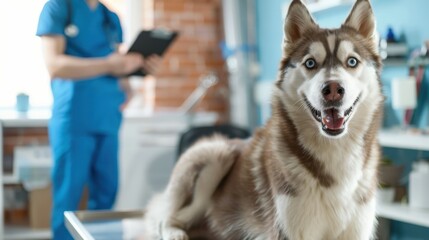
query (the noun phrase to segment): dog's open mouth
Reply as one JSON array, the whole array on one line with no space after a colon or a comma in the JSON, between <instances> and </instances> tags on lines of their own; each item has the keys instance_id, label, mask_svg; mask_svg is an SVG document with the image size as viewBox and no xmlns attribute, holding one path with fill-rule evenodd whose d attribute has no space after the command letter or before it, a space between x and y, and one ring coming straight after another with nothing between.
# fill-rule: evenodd
<instances>
[{"instance_id":1,"label":"dog's open mouth","mask_svg":"<svg viewBox=\"0 0 429 240\"><path fill-rule=\"evenodd\" d=\"M306 104L309 108L313 116L317 121L321 123L323 131L327 134L331 136L336 136L342 133L345 129L345 125L347 121L348 121L355 106L360 98L360 94L354 102L351 107L350 107L342 113L335 107L328 107L322 111L318 110L314 107L311 104L305 96L304 97Z\"/></svg>"}]
</instances>

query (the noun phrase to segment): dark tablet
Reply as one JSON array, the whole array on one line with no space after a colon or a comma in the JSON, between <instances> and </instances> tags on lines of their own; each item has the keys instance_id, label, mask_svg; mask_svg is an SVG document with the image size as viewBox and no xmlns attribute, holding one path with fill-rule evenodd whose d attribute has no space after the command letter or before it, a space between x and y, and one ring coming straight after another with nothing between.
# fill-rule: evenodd
<instances>
[{"instance_id":1,"label":"dark tablet","mask_svg":"<svg viewBox=\"0 0 429 240\"><path fill-rule=\"evenodd\" d=\"M177 32L163 29L156 29L152 30L145 30L141 31L134 42L129 49L128 52L136 52L141 54L145 57L155 54L162 56L170 45L176 38L178 34ZM144 76L147 74L143 70L139 70L129 75L140 76Z\"/></svg>"}]
</instances>

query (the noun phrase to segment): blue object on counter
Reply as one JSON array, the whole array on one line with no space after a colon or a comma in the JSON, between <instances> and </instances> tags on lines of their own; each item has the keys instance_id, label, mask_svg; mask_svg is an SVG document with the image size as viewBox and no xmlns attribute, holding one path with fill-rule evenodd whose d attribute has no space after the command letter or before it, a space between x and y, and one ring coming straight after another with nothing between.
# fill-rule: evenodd
<instances>
[{"instance_id":1,"label":"blue object on counter","mask_svg":"<svg viewBox=\"0 0 429 240\"><path fill-rule=\"evenodd\" d=\"M27 94L23 93L19 93L16 97L16 110L20 112L27 112L29 108L29 96Z\"/></svg>"},{"instance_id":2,"label":"blue object on counter","mask_svg":"<svg viewBox=\"0 0 429 240\"><path fill-rule=\"evenodd\" d=\"M388 27L386 38L386 41L389 42L396 42L396 39L395 34L392 27Z\"/></svg>"}]
</instances>

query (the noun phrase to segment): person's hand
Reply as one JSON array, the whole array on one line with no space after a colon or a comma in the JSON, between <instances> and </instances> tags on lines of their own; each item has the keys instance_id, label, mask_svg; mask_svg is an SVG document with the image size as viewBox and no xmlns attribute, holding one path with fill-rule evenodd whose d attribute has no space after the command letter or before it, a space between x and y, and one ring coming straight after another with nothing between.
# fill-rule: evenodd
<instances>
[{"instance_id":1,"label":"person's hand","mask_svg":"<svg viewBox=\"0 0 429 240\"><path fill-rule=\"evenodd\" d=\"M141 55L137 53L122 54L116 53L112 53L114 54L109 55L107 59L111 74L117 76L123 76L131 73L141 68L144 63L143 59Z\"/></svg>"},{"instance_id":2,"label":"person's hand","mask_svg":"<svg viewBox=\"0 0 429 240\"><path fill-rule=\"evenodd\" d=\"M149 74L154 75L157 71L162 60L158 55L150 55L149 57L145 58L143 63L142 66L146 73Z\"/></svg>"}]
</instances>

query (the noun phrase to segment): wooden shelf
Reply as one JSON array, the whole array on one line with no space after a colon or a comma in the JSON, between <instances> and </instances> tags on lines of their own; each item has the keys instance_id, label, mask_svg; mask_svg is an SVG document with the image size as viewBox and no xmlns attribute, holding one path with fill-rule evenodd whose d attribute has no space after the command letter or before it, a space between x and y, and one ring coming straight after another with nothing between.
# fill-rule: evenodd
<instances>
[{"instance_id":1,"label":"wooden shelf","mask_svg":"<svg viewBox=\"0 0 429 240\"><path fill-rule=\"evenodd\" d=\"M420 58L409 60L408 60L404 58L403 59L399 58L400 59L387 59L383 60L383 63L384 67L402 67L421 66L429 66L429 58Z\"/></svg>"},{"instance_id":2,"label":"wooden shelf","mask_svg":"<svg viewBox=\"0 0 429 240\"><path fill-rule=\"evenodd\" d=\"M0 109L0 124L4 127L33 127L42 128L47 127L49 119L51 115L51 109L43 109L31 110L26 113L20 113L12 109Z\"/></svg>"},{"instance_id":3,"label":"wooden shelf","mask_svg":"<svg viewBox=\"0 0 429 240\"><path fill-rule=\"evenodd\" d=\"M429 151L429 135L423 135L407 133L402 131L396 130L381 130L378 137L380 145L384 147L388 147L408 149L418 150Z\"/></svg>"},{"instance_id":4,"label":"wooden shelf","mask_svg":"<svg viewBox=\"0 0 429 240\"><path fill-rule=\"evenodd\" d=\"M409 223L425 227L429 227L429 209L412 208L405 204L393 203L377 203L377 207L376 210L377 216L382 217L388 219Z\"/></svg>"},{"instance_id":5,"label":"wooden shelf","mask_svg":"<svg viewBox=\"0 0 429 240\"><path fill-rule=\"evenodd\" d=\"M4 184L20 184L21 182L17 177L11 174L5 174L7 175L3 175L2 182Z\"/></svg>"},{"instance_id":6,"label":"wooden shelf","mask_svg":"<svg viewBox=\"0 0 429 240\"><path fill-rule=\"evenodd\" d=\"M408 67L409 65L407 59L386 59L384 60L383 61L383 66L386 67Z\"/></svg>"}]
</instances>

